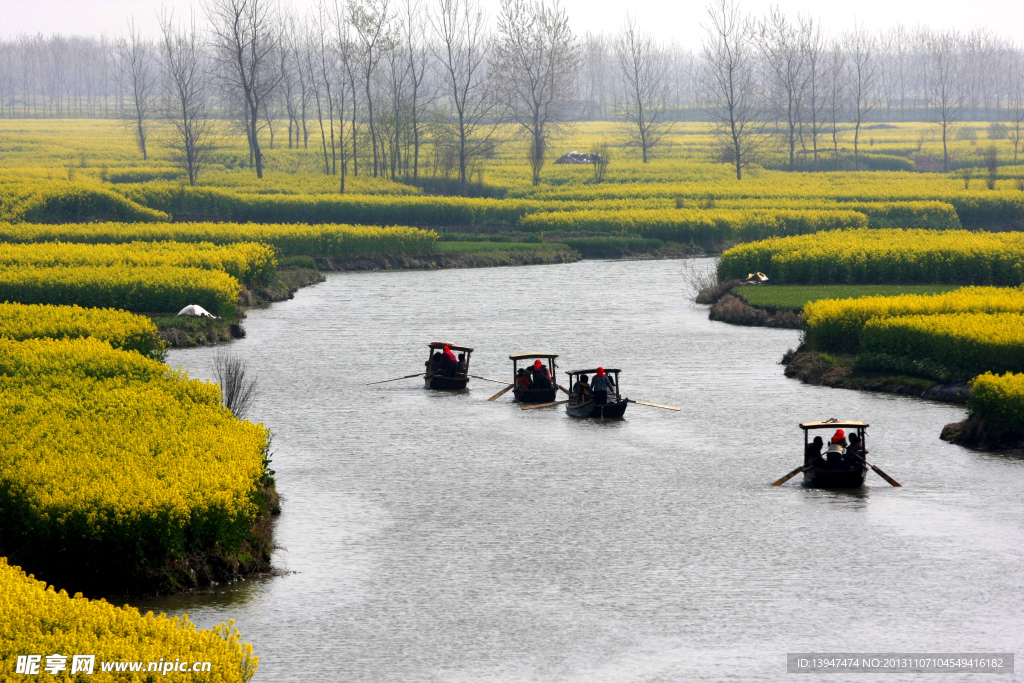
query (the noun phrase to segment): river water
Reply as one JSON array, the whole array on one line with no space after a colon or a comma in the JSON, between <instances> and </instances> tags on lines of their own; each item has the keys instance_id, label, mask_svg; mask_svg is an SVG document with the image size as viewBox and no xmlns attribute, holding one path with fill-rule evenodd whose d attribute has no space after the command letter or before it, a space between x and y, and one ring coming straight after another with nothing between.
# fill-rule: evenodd
<instances>
[{"instance_id":1,"label":"river water","mask_svg":"<svg viewBox=\"0 0 1024 683\"><path fill-rule=\"evenodd\" d=\"M884 395L806 386L784 377L778 359L799 341L796 331L742 328L708 321L706 307L692 305L681 261L586 261L567 265L467 270L334 274L286 302L248 313L246 338L231 345L259 374L262 393L250 416L272 427L282 513L276 525L274 563L284 574L203 594L147 600L139 606L189 616L204 628L232 617L262 660L256 681L773 681L786 679L786 652L1024 652L1024 460L969 451L938 440L942 425L963 418L962 408ZM523 412L506 397L486 402L501 385L474 380L468 393L427 392L416 378L366 388L366 382L418 372L435 338L476 347L470 372L502 380L511 374L508 353L552 350L563 368L621 366L624 396L682 407L681 413L633 405L621 422L573 421L560 407ZM768 484L803 462L800 421L833 417L867 420L872 460L905 486L896 490L872 473L865 490L847 494ZM213 350L204 348L169 353L169 363L210 378ZM879 680L919 680L890 673Z\"/></svg>"}]
</instances>

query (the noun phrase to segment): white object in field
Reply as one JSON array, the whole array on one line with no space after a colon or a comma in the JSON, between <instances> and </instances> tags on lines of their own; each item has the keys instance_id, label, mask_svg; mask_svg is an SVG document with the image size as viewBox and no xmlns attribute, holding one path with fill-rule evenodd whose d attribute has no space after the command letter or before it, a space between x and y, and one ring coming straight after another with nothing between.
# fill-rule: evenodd
<instances>
[{"instance_id":1,"label":"white object in field","mask_svg":"<svg viewBox=\"0 0 1024 683\"><path fill-rule=\"evenodd\" d=\"M216 317L199 305L193 304L185 307L176 315L181 316L185 316L207 318L214 318Z\"/></svg>"}]
</instances>

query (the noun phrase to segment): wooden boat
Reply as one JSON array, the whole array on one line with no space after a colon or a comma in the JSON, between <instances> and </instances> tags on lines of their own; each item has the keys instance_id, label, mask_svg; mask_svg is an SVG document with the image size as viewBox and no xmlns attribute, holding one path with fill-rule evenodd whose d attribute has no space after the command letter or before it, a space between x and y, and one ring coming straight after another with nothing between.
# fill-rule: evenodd
<instances>
[{"instance_id":1,"label":"wooden boat","mask_svg":"<svg viewBox=\"0 0 1024 683\"><path fill-rule=\"evenodd\" d=\"M619 374L621 369L605 369L606 374L614 376L615 393L614 400L607 396L603 402L599 396L592 396L583 400L572 392L566 405L567 414L571 417L605 419L623 417L629 402L628 398L622 398L620 393ZM583 374L592 375L597 372L597 368L572 371L568 372L570 389L574 390L579 376Z\"/></svg>"},{"instance_id":2,"label":"wooden boat","mask_svg":"<svg viewBox=\"0 0 1024 683\"><path fill-rule=\"evenodd\" d=\"M832 419L827 421L801 423L800 426L804 433L804 458L803 485L810 487L832 489L860 488L864 485L869 469L865 459L851 455L843 456L836 451L827 452L823 449L822 456L814 457L808 451L810 430L856 430L866 455L866 431L869 426L866 422L850 420L843 421Z\"/></svg>"},{"instance_id":3,"label":"wooden boat","mask_svg":"<svg viewBox=\"0 0 1024 683\"><path fill-rule=\"evenodd\" d=\"M461 346L448 342L432 342L428 344L430 350L425 365L424 382L427 389L446 391L457 391L466 389L469 378L468 371L472 348ZM432 366L433 354L442 350L446 345L453 352L460 352L465 354L465 362L453 372L443 372Z\"/></svg>"},{"instance_id":4,"label":"wooden boat","mask_svg":"<svg viewBox=\"0 0 1024 683\"><path fill-rule=\"evenodd\" d=\"M514 386L513 393L515 401L532 404L549 403L556 401L558 388L557 381L557 366L555 362L558 354L546 353L524 353L510 355L509 359L513 361L512 383ZM547 366L551 373L551 388L527 389L517 383L518 363L522 361L528 361L524 365L528 368L538 359L547 361Z\"/></svg>"}]
</instances>

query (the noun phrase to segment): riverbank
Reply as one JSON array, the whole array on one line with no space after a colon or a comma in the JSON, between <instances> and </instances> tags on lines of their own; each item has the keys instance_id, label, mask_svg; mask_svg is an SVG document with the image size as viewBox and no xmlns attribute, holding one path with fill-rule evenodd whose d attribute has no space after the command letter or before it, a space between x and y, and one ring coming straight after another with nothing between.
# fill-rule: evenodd
<instances>
[{"instance_id":1,"label":"riverbank","mask_svg":"<svg viewBox=\"0 0 1024 683\"><path fill-rule=\"evenodd\" d=\"M1019 432L1008 434L995 435L984 420L972 418L966 420L945 425L940 435L942 440L976 450L1024 456L1024 432Z\"/></svg>"},{"instance_id":2,"label":"riverbank","mask_svg":"<svg viewBox=\"0 0 1024 683\"><path fill-rule=\"evenodd\" d=\"M736 325L790 329L799 329L801 325L801 317L798 312L787 309L772 310L752 306L743 299L733 294L733 290L741 285L740 280L731 280L705 287L698 292L695 301L700 304L710 304L709 319Z\"/></svg>"},{"instance_id":3,"label":"riverbank","mask_svg":"<svg viewBox=\"0 0 1024 683\"><path fill-rule=\"evenodd\" d=\"M953 404L966 404L969 394L969 387L964 384L945 384L923 378L858 370L855 366L855 356L811 351L802 347L787 352L781 361L785 376L799 380L805 384L894 394Z\"/></svg>"},{"instance_id":4,"label":"riverbank","mask_svg":"<svg viewBox=\"0 0 1024 683\"><path fill-rule=\"evenodd\" d=\"M37 578L72 594L79 592L91 597L116 597L180 594L204 588L272 574L271 555L274 547L272 537L274 518L282 512L275 484L272 480L261 484L254 496L259 511L248 534L234 550L227 550L217 544L201 552L194 552L182 557L167 560L166 564L158 567L133 565L120 555L111 555L104 564L89 563L87 567L79 562L71 561L59 548L44 554L37 549L29 550L19 545L0 545L0 557L6 557L11 565L19 566Z\"/></svg>"}]
</instances>

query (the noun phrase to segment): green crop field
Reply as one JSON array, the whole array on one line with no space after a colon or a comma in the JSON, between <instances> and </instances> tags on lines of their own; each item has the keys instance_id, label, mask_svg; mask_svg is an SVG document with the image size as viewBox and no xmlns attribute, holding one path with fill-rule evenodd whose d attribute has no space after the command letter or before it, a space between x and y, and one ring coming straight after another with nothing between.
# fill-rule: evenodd
<instances>
[{"instance_id":1,"label":"green crop field","mask_svg":"<svg viewBox=\"0 0 1024 683\"><path fill-rule=\"evenodd\" d=\"M771 311L786 310L801 311L808 302L824 299L846 299L870 296L896 296L902 294L929 294L950 291L958 288L958 285L898 285L883 284L879 285L785 285L745 286L734 288L733 293L751 305Z\"/></svg>"}]
</instances>

